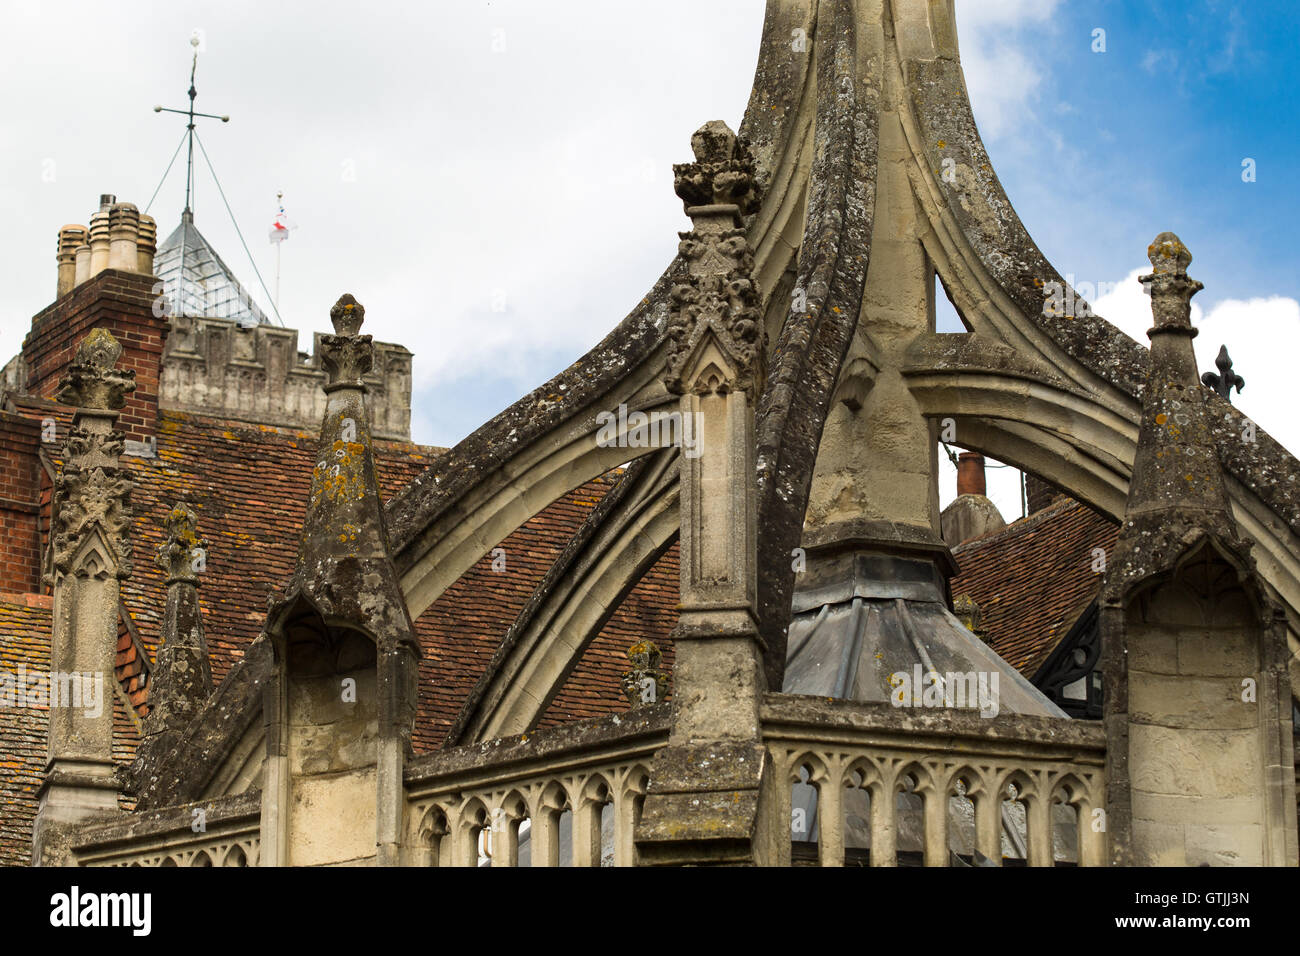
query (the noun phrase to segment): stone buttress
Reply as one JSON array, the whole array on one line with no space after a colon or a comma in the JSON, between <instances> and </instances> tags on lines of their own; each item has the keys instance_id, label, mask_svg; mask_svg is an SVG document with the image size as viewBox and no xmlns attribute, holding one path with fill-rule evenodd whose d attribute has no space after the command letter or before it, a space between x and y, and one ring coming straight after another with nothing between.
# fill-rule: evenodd
<instances>
[{"instance_id":1,"label":"stone buttress","mask_svg":"<svg viewBox=\"0 0 1300 956\"><path fill-rule=\"evenodd\" d=\"M1210 391L1199 382L1191 340L1190 299L1203 285L1186 275L1192 256L1174 233L1161 233L1148 249L1154 272L1142 278L1152 297L1151 359L1125 518L1102 590L1102 628L1107 748L1107 818L1112 862L1123 865L1296 865L1297 853L1291 714L1284 617L1263 583L1233 513L1211 428Z\"/></svg>"},{"instance_id":2,"label":"stone buttress","mask_svg":"<svg viewBox=\"0 0 1300 956\"><path fill-rule=\"evenodd\" d=\"M404 806L402 771L411 749L410 736L415 715L418 645L391 559L375 471L362 377L374 361L371 336L358 334L365 309L347 294L330 310L336 334L322 337L327 400L296 570L282 597L271 606L263 637L274 649L274 664L264 703L267 749L262 818L262 865L397 864Z\"/></svg>"},{"instance_id":3,"label":"stone buttress","mask_svg":"<svg viewBox=\"0 0 1300 956\"><path fill-rule=\"evenodd\" d=\"M754 407L763 383L765 336L742 218L758 208L753 163L746 146L722 123L714 120L691 137L696 162L674 166L675 188L693 225L679 244L686 267L671 288L675 309L668 319L666 387L680 397L681 428L696 430L695 453L680 454L681 614L672 636L676 650L673 728L668 746L656 755L636 842L642 861L654 864L763 862L760 803L767 754L761 740L758 706L765 684L756 613L756 483Z\"/></svg>"},{"instance_id":4,"label":"stone buttress","mask_svg":"<svg viewBox=\"0 0 1300 956\"><path fill-rule=\"evenodd\" d=\"M38 810L33 837L33 863L55 865L70 862L70 842L79 824L116 815L123 779L113 760L113 698L121 580L130 575L130 494L134 483L119 458L125 437L114 428L129 392L135 388L135 372L115 367L124 350L109 331L97 327L83 339L61 384L58 400L76 407L54 491L51 568L47 577L54 594L50 673L44 677L49 709L49 758L38 794Z\"/></svg>"}]
</instances>

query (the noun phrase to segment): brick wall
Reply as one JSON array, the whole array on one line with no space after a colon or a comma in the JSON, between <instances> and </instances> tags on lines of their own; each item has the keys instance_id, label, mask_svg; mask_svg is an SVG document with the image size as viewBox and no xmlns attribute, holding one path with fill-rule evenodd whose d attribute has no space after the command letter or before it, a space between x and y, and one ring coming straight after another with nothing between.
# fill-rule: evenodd
<instances>
[{"instance_id":1,"label":"brick wall","mask_svg":"<svg viewBox=\"0 0 1300 956\"><path fill-rule=\"evenodd\" d=\"M1051 484L1033 475L1025 474L1028 513L1032 514L1044 509L1060 498L1064 497L1062 492Z\"/></svg>"},{"instance_id":2,"label":"brick wall","mask_svg":"<svg viewBox=\"0 0 1300 956\"><path fill-rule=\"evenodd\" d=\"M41 422L19 415L0 411L0 591L22 593L40 591L40 526L41 468L39 457L41 438Z\"/></svg>"},{"instance_id":3,"label":"brick wall","mask_svg":"<svg viewBox=\"0 0 1300 956\"><path fill-rule=\"evenodd\" d=\"M93 328L106 327L121 343L125 351L118 366L136 371L136 390L129 395L118 425L128 439L142 440L155 433L162 353L168 328L166 316L154 316L155 277L116 270L106 270L94 276L35 316L23 346L23 356L27 369L27 393L43 398L54 399L59 380L71 363L79 343Z\"/></svg>"}]
</instances>

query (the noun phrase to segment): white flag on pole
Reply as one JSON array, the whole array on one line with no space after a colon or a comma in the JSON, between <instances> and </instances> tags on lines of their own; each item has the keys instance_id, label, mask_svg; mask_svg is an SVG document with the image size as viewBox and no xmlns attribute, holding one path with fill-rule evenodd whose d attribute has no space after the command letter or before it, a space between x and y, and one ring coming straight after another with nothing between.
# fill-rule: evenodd
<instances>
[{"instance_id":1,"label":"white flag on pole","mask_svg":"<svg viewBox=\"0 0 1300 956\"><path fill-rule=\"evenodd\" d=\"M296 224L285 215L284 209L281 204L269 232L269 240L273 243L282 242L288 238L290 231L297 228Z\"/></svg>"}]
</instances>

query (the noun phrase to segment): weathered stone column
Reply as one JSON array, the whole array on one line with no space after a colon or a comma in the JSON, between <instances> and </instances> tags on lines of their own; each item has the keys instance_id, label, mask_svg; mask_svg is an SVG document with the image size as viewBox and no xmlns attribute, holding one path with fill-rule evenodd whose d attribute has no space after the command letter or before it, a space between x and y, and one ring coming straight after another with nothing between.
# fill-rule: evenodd
<instances>
[{"instance_id":1,"label":"weathered stone column","mask_svg":"<svg viewBox=\"0 0 1300 956\"><path fill-rule=\"evenodd\" d=\"M666 386L680 396L682 431L696 441L683 443L681 462L681 614L675 631L674 716L669 746L656 755L636 844L645 863L754 863L763 861L760 803L765 762L758 708L765 684L756 616L756 483L754 409L763 381L765 338L742 216L757 209L753 164L745 146L721 121L708 123L691 138L697 162L675 166L675 187L695 228L683 234L680 250L688 268L671 290L677 309L668 322Z\"/></svg>"},{"instance_id":2,"label":"weathered stone column","mask_svg":"<svg viewBox=\"0 0 1300 956\"><path fill-rule=\"evenodd\" d=\"M1199 382L1191 341L1190 299L1203 285L1186 275L1192 256L1174 233L1161 233L1148 249L1154 272L1142 278L1152 297L1151 361L1144 393L1141 426L1125 517L1102 590L1102 627L1107 753L1107 820L1112 862L1124 865L1296 865L1297 859L1294 773L1286 640L1281 611L1267 593L1234 518L1210 427L1212 392Z\"/></svg>"},{"instance_id":3,"label":"weathered stone column","mask_svg":"<svg viewBox=\"0 0 1300 956\"><path fill-rule=\"evenodd\" d=\"M76 255L78 247L86 243L87 231L86 227L78 225L66 225L59 230L58 247L56 257L58 265L56 297L61 297L74 288L76 284Z\"/></svg>"},{"instance_id":4,"label":"weathered stone column","mask_svg":"<svg viewBox=\"0 0 1300 956\"><path fill-rule=\"evenodd\" d=\"M363 378L374 362L371 335L358 335L365 309L347 294L330 310L336 333L320 338L327 401L296 570L283 597L272 605L263 637L274 650L274 671L266 691L267 757L263 791L262 858L263 865L313 865L372 862L386 866L399 863L405 805L402 772L410 750L416 703L418 645L390 554L374 465Z\"/></svg>"},{"instance_id":5,"label":"weathered stone column","mask_svg":"<svg viewBox=\"0 0 1300 956\"><path fill-rule=\"evenodd\" d=\"M158 552L157 565L165 572L168 592L160 644L151 676L149 698L150 711L144 723L144 735L137 760L143 768L163 758L175 747L180 735L213 691L211 669L198 596L198 573L205 559L204 542L198 538L196 514L185 505L177 504L165 518L166 537Z\"/></svg>"},{"instance_id":6,"label":"weathered stone column","mask_svg":"<svg viewBox=\"0 0 1300 956\"><path fill-rule=\"evenodd\" d=\"M58 400L77 407L63 454L64 464L55 484L53 508L53 628L49 683L49 759L38 795L39 808L34 830L33 863L51 865L69 862L69 839L76 824L118 811L119 774L113 760L113 687L120 601L120 580L130 575L130 493L133 483L119 460L124 436L113 428L127 395L134 387L134 371L114 368L123 348L106 329L94 329L80 344L73 364L62 381Z\"/></svg>"}]
</instances>

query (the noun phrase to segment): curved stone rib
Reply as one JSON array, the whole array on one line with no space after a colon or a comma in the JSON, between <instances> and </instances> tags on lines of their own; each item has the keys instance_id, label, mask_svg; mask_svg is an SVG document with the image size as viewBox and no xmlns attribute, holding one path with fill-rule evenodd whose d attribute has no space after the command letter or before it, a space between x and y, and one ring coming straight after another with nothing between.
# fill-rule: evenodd
<instances>
[{"instance_id":1,"label":"curved stone rib","mask_svg":"<svg viewBox=\"0 0 1300 956\"><path fill-rule=\"evenodd\" d=\"M925 244L958 309L974 332L1024 350L1065 376L1093 409L1093 419L1125 419L1129 425L1105 430L1100 443L1063 446L1039 425L1042 408L1031 403L1015 425L976 417L990 397L973 398L958 387L950 391L946 408L928 407L927 413L954 416L966 426L982 420L978 436L959 428L961 443L1047 476L1065 490L1116 517L1121 514L1136 446L1136 426L1149 357L1146 349L1087 308L1072 316L1044 315L1044 282L1059 282L1062 289L1074 293L1040 251L1020 221L995 174L975 124L961 73L950 2L931 5L929 11L897 2L892 5L895 45L910 101L902 122L916 160L910 171L915 192L933 227ZM1259 543L1260 572L1286 605L1293 650L1300 645L1300 573L1293 556L1300 551L1300 462L1232 405L1214 396L1209 400L1216 451L1229 477L1234 513L1246 534ZM957 183L947 183L938 175L946 158L956 163Z\"/></svg>"},{"instance_id":2,"label":"curved stone rib","mask_svg":"<svg viewBox=\"0 0 1300 956\"><path fill-rule=\"evenodd\" d=\"M589 411L580 419L566 423L540 435L501 466L463 490L438 517L427 526L417 546L409 552L401 583L413 617L419 615L492 547L570 490L654 449L637 449L598 443L595 411ZM660 383L646 383L625 402L611 401L611 411L620 404L651 414L668 410L672 404ZM652 362L645 362L636 374L653 371ZM626 384L631 391L636 381Z\"/></svg>"},{"instance_id":3,"label":"curved stone rib","mask_svg":"<svg viewBox=\"0 0 1300 956\"><path fill-rule=\"evenodd\" d=\"M974 261L961 270L963 279L986 280L987 314L1000 304L1014 304L1014 314L1003 317L996 330L1005 335L1014 327L1040 344L1037 356L1057 368L1086 370L1091 398L1099 405L1121 412L1136 424L1148 360L1148 351L1101 317L1081 308L1075 316L1044 315L1044 282L1058 282L1064 290L1070 288L1032 240L998 180L978 132L966 93L955 42L947 30L953 19L950 2L931 9L928 40L924 29L908 29L898 12L904 5L894 4L895 37L908 36L911 42L896 41L912 106L905 125L917 157L916 171L927 173L918 191L937 230L955 223L948 240L950 256L972 252ZM1221 405L1213 403L1216 446L1222 464L1289 526L1290 531L1300 536L1300 487L1295 480L1300 464L1286 449L1257 428L1254 442L1240 440L1249 420L1225 400ZM932 171L942 168L944 159L955 161L957 183L943 183ZM979 332L979 309L972 309L969 316ZM1119 457L1132 462L1133 446ZM954 291L962 289L964 282L951 282ZM952 243L964 247L953 252Z\"/></svg>"},{"instance_id":4,"label":"curved stone rib","mask_svg":"<svg viewBox=\"0 0 1300 956\"><path fill-rule=\"evenodd\" d=\"M446 740L447 747L527 731L536 724L584 651L635 584L671 546L677 535L678 457L674 448L637 460L589 514L518 615L462 709Z\"/></svg>"},{"instance_id":5,"label":"curved stone rib","mask_svg":"<svg viewBox=\"0 0 1300 956\"><path fill-rule=\"evenodd\" d=\"M641 303L598 345L563 372L511 405L444 455L389 503L387 514L395 558L413 616L417 616L452 582L497 542L568 489L621 463L607 456L581 454L568 446L594 442L594 413L624 404L647 409L667 398L659 382L663 361L660 346L669 308L669 277L681 268L676 258ZM804 166L811 129L799 105L808 99L809 54L791 58L791 30L804 29L811 38L817 0L772 0L765 23L754 87L741 131L755 147L760 181L768 185L766 202L749 224L756 276L779 277L786 273L797 250L789 237L798 235L803 216ZM533 500L521 510L519 495L532 494ZM558 489L558 471L573 483ZM769 299L776 283L759 289Z\"/></svg>"},{"instance_id":6,"label":"curved stone rib","mask_svg":"<svg viewBox=\"0 0 1300 956\"><path fill-rule=\"evenodd\" d=\"M854 5L846 0L825 0L819 20L821 27L814 38L818 88L814 159L796 289L801 290L807 308L788 316L769 362L768 384L758 407L759 566L759 614L769 686L775 690L781 686L794 573L790 553L799 543L821 433L836 380L851 338L866 277L874 201L879 87L870 85L872 74L864 65L854 21Z\"/></svg>"}]
</instances>

